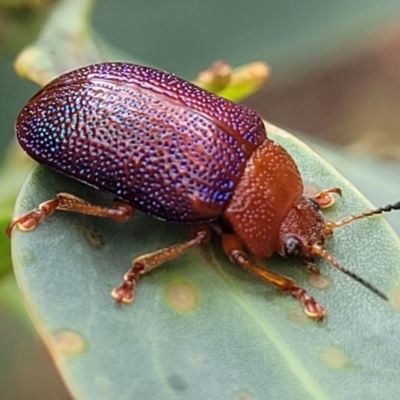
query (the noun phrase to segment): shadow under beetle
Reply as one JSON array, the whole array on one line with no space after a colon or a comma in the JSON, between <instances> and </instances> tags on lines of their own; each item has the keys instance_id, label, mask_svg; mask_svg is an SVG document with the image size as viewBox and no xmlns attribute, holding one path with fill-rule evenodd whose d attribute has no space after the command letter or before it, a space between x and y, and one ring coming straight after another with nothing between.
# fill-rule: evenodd
<instances>
[{"instance_id":1,"label":"shadow under beetle","mask_svg":"<svg viewBox=\"0 0 400 400\"><path fill-rule=\"evenodd\" d=\"M220 235L223 249L230 260L281 290L290 293L301 302L308 316L322 322L326 310L293 280L260 267L249 256L268 257L275 253L285 257L301 258L311 271L319 273L313 262L316 256L321 256L332 265L353 278L387 301L387 297L372 285L340 265L324 248L324 243L336 228L371 215L400 209L400 202L336 222L325 221L319 210L330 200L333 193L341 194L340 188L329 189L314 197L306 197L301 177L295 162L283 147L268 138L262 121L256 113L246 107L221 98L171 74L146 67L124 63L103 63L85 67L62 75L43 88L31 99L18 116L16 130L18 141L26 152L37 161L84 183L114 196L116 200L111 207L97 206L67 193L60 193L53 199L40 204L38 208L14 219L6 229L9 236L14 226L26 231L32 230L45 218L57 210L78 212L123 222L132 217L136 209L164 220L193 225L193 237L185 242L137 257L120 285L111 292L117 303L128 303L132 301L139 276L197 246L208 241L212 230Z\"/></svg>"}]
</instances>

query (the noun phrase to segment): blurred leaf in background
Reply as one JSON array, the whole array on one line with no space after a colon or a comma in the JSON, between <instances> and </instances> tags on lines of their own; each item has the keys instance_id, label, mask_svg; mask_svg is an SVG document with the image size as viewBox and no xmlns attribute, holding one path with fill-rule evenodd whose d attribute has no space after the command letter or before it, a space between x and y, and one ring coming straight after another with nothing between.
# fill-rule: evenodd
<instances>
[{"instance_id":1,"label":"blurred leaf in background","mask_svg":"<svg viewBox=\"0 0 400 400\"><path fill-rule=\"evenodd\" d=\"M400 141L399 128L400 120L398 110L400 99L400 31L397 23L383 28L372 38L368 47L362 52L357 52L352 57L342 58L319 70L308 72L294 82L289 81L259 92L246 102L249 106L258 109L261 114L279 124L294 127L299 130L337 144L349 146L349 150L362 154L369 154L389 160L400 162Z\"/></svg>"}]
</instances>

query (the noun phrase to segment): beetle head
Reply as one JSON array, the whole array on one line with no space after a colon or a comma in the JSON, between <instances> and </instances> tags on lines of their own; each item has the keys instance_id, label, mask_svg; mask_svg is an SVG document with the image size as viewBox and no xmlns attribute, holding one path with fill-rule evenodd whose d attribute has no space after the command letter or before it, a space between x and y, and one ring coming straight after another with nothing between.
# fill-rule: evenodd
<instances>
[{"instance_id":1,"label":"beetle head","mask_svg":"<svg viewBox=\"0 0 400 400\"><path fill-rule=\"evenodd\" d=\"M386 296L371 284L351 271L341 266L325 248L324 245L327 237L331 236L335 229L351 223L359 219L362 219L377 214L394 210L400 210L400 202L352 216L337 222L325 221L320 213L318 204L315 200L300 195L299 197L283 222L280 229L279 236L279 246L278 253L285 257L294 257L302 259L306 264L310 264L316 256L322 257L334 267L357 281L383 299L388 300Z\"/></svg>"},{"instance_id":2,"label":"beetle head","mask_svg":"<svg viewBox=\"0 0 400 400\"><path fill-rule=\"evenodd\" d=\"M319 210L318 203L312 199L304 196L299 196L288 213L286 217L280 226L277 252L284 257L294 257L302 259L307 262L312 260L314 256L312 246L317 243L323 245L327 236L325 229L326 224Z\"/></svg>"}]
</instances>

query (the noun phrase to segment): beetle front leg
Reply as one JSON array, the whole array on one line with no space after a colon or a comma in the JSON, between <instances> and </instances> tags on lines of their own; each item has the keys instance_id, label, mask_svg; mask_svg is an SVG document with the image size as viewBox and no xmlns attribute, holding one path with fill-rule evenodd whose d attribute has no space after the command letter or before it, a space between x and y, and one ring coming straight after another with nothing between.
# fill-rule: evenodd
<instances>
[{"instance_id":1,"label":"beetle front leg","mask_svg":"<svg viewBox=\"0 0 400 400\"><path fill-rule=\"evenodd\" d=\"M6 230L7 235L11 236L12 229L17 226L24 231L29 231L34 229L43 219L52 214L57 210L76 212L89 215L110 218L118 222L125 222L134 215L134 208L124 202L116 200L112 207L101 206L92 204L80 198L68 193L58 193L55 198L47 201L40 204L38 208L14 219L8 226Z\"/></svg>"},{"instance_id":2,"label":"beetle front leg","mask_svg":"<svg viewBox=\"0 0 400 400\"><path fill-rule=\"evenodd\" d=\"M282 275L279 275L260 267L256 264L248 259L245 253L243 241L241 241L239 237L233 234L225 234L222 238L222 243L225 254L229 257L231 261L241 266L246 270L252 273L267 282L275 286L283 292L289 292L303 304L305 314L310 317L315 319L319 322L321 322L326 314L325 309L312 297L308 294L306 290L298 286L295 281Z\"/></svg>"},{"instance_id":3,"label":"beetle front leg","mask_svg":"<svg viewBox=\"0 0 400 400\"><path fill-rule=\"evenodd\" d=\"M194 237L186 242L175 245L150 253L138 257L133 260L131 269L124 275L124 280L122 284L114 289L111 294L117 303L131 303L134 299L134 292L140 275L144 274L159 266L167 261L177 258L191 248L198 246L209 241L210 237L210 230L208 226L201 225L194 228L195 230Z\"/></svg>"},{"instance_id":4,"label":"beetle front leg","mask_svg":"<svg viewBox=\"0 0 400 400\"><path fill-rule=\"evenodd\" d=\"M342 196L342 192L340 188L330 188L332 189L327 189L319 193L314 197L312 198L318 205L321 209L328 208L334 204L334 199L333 194L338 194L336 195Z\"/></svg>"}]
</instances>

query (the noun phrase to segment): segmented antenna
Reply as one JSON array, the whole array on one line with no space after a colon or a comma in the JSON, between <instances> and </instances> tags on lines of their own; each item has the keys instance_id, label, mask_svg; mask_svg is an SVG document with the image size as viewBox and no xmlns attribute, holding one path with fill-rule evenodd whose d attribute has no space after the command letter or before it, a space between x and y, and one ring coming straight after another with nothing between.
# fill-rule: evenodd
<instances>
[{"instance_id":1,"label":"segmented antenna","mask_svg":"<svg viewBox=\"0 0 400 400\"><path fill-rule=\"evenodd\" d=\"M342 266L329 254L327 250L322 247L317 245L312 245L312 251L313 253L322 257L327 261L333 266L339 270L352 278L377 295L384 300L389 301L386 295L384 294L378 289L370 283L365 280L359 276L355 273L347 269ZM400 202L395 204L398 204L396 205L400 206ZM373 212L374 215L377 212ZM383 210L383 208L381 212L385 210Z\"/></svg>"},{"instance_id":2,"label":"segmented antenna","mask_svg":"<svg viewBox=\"0 0 400 400\"><path fill-rule=\"evenodd\" d=\"M388 212L396 210L400 210L400 201L396 202L397 203L387 205L383 207L377 208L377 209L365 212L358 215L351 216L343 220L335 222L329 221L328 224L329 228L333 230L334 229L348 224L353 222L353 221L365 218L376 214L380 214L384 212Z\"/></svg>"}]
</instances>

